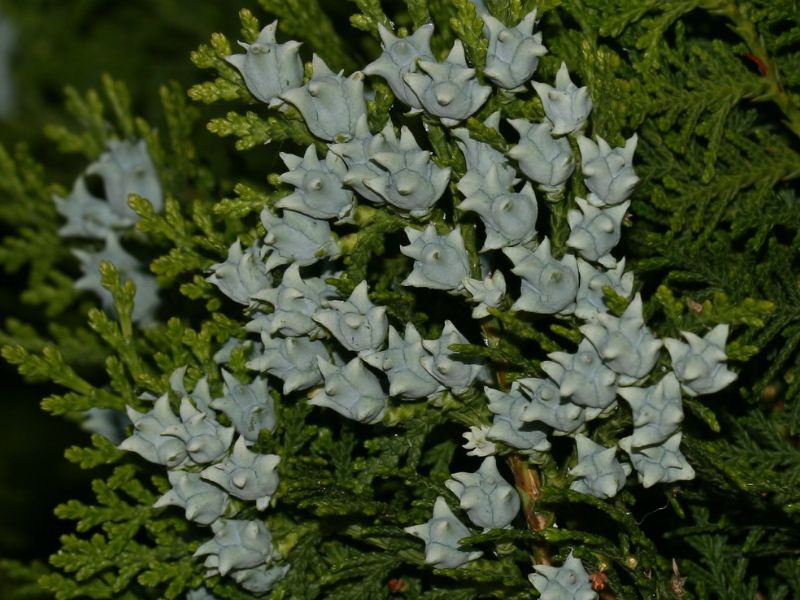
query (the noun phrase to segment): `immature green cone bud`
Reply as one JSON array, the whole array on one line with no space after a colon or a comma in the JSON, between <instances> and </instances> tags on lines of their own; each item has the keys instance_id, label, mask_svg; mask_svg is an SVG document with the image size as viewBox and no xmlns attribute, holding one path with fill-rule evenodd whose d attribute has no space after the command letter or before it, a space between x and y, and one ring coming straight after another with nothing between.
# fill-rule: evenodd
<instances>
[{"instance_id":1,"label":"immature green cone bud","mask_svg":"<svg viewBox=\"0 0 800 600\"><path fill-rule=\"evenodd\" d=\"M604 289L606 287L611 287L618 295L629 298L633 289L633 273L625 273L625 258L620 259L613 269L600 269L579 257L577 261L580 282L576 301L575 316L585 320L591 320L596 314L607 312Z\"/></svg>"},{"instance_id":2,"label":"immature green cone bud","mask_svg":"<svg viewBox=\"0 0 800 600\"><path fill-rule=\"evenodd\" d=\"M299 54L300 43L292 40L283 44L276 43L275 33L279 22L276 20L262 29L255 41L251 44L239 42L245 53L226 56L225 60L234 66L241 74L249 91L259 100L273 105L279 103L278 97L287 90L301 86L303 82L303 66Z\"/></svg>"},{"instance_id":3,"label":"immature green cone bud","mask_svg":"<svg viewBox=\"0 0 800 600\"><path fill-rule=\"evenodd\" d=\"M389 326L387 348L382 351L362 354L362 358L367 364L385 372L389 380L389 395L403 400L412 400L428 397L444 388L422 365L421 360L427 353L423 346L422 338L412 323L407 323L403 338L394 327Z\"/></svg>"},{"instance_id":4,"label":"immature green cone bud","mask_svg":"<svg viewBox=\"0 0 800 600\"><path fill-rule=\"evenodd\" d=\"M416 109L420 109L421 105L418 98L406 82L403 76L417 71L418 60L435 61L430 46L430 42L434 29L433 24L425 24L404 39L396 37L380 23L378 28L382 43L383 51L382 55L363 69L364 73L368 75L378 75L385 79L395 96L404 103Z\"/></svg>"},{"instance_id":5,"label":"immature green cone bud","mask_svg":"<svg viewBox=\"0 0 800 600\"><path fill-rule=\"evenodd\" d=\"M696 473L679 449L682 436L681 432L676 432L661 444L642 448L633 448L631 436L619 440L619 446L628 453L634 468L637 472L639 480L646 489L658 483L670 483L682 480L692 480Z\"/></svg>"},{"instance_id":6,"label":"immature green cone bud","mask_svg":"<svg viewBox=\"0 0 800 600\"><path fill-rule=\"evenodd\" d=\"M625 485L626 479L631 471L630 465L619 463L615 456L616 448L606 448L585 436L578 434L576 438L578 462L568 473L578 478L569 486L572 490L604 499L613 498Z\"/></svg>"},{"instance_id":7,"label":"immature green cone bud","mask_svg":"<svg viewBox=\"0 0 800 600\"><path fill-rule=\"evenodd\" d=\"M616 379L617 375L603 364L602 360L596 350L588 340L583 339L578 347L576 353L555 352L547 355L552 360L541 362L541 368L559 388L560 395L576 405L591 408L604 410L613 404L617 393Z\"/></svg>"},{"instance_id":8,"label":"immature green cone bud","mask_svg":"<svg viewBox=\"0 0 800 600\"><path fill-rule=\"evenodd\" d=\"M197 409L187 397L181 401L180 411L181 424L166 427L161 435L174 437L182 441L185 446L188 460L192 463L202 465L213 462L221 458L229 449L235 432L233 428L220 425L213 416Z\"/></svg>"},{"instance_id":9,"label":"immature green cone bud","mask_svg":"<svg viewBox=\"0 0 800 600\"><path fill-rule=\"evenodd\" d=\"M454 128L452 133L465 159L467 170L463 177L458 181L457 189L467 198L484 192L490 196L498 193L510 191L512 186L518 181L516 171L503 154L486 143L473 140L467 128ZM497 130L499 126L500 112L498 111L489 116L483 124L492 129ZM487 179L491 170L495 170L491 184Z\"/></svg>"},{"instance_id":10,"label":"immature green cone bud","mask_svg":"<svg viewBox=\"0 0 800 600\"><path fill-rule=\"evenodd\" d=\"M366 367L361 359L357 357L344 366L335 365L323 359L318 359L319 368L324 378L324 386L314 391L309 401L311 405L329 408L348 418L362 423L375 424L382 420L388 406L387 397L377 377Z\"/></svg>"},{"instance_id":11,"label":"immature green cone bud","mask_svg":"<svg viewBox=\"0 0 800 600\"><path fill-rule=\"evenodd\" d=\"M455 393L465 392L481 374L484 368L482 363L474 359L459 359L457 354L448 349L451 345L468 343L468 339L460 333L450 320L446 320L440 338L433 340L426 340L422 341L423 347L431 354L422 357L419 362L428 372L444 386L450 389Z\"/></svg>"},{"instance_id":12,"label":"immature green cone bud","mask_svg":"<svg viewBox=\"0 0 800 600\"><path fill-rule=\"evenodd\" d=\"M314 320L326 327L343 346L349 350L356 352L363 352L377 349L384 341L388 332L388 321L385 307L376 306L369 300L367 281L362 281L353 291L347 301L333 300L327 301L324 308L317 311L313 316Z\"/></svg>"},{"instance_id":13,"label":"immature green cone bud","mask_svg":"<svg viewBox=\"0 0 800 600\"><path fill-rule=\"evenodd\" d=\"M607 313L598 313L594 319L580 328L581 332L595 347L606 365L620 375L619 380L620 385L629 385L649 374L655 365L663 342L656 339L645 325L642 314L642 303L640 295L636 295L619 319Z\"/></svg>"},{"instance_id":14,"label":"immature green cone bud","mask_svg":"<svg viewBox=\"0 0 800 600\"><path fill-rule=\"evenodd\" d=\"M471 426L468 431L461 435L467 441L461 446L467 450L467 456L477 456L484 457L496 453L496 446L492 441L488 439L489 426L484 425L482 426Z\"/></svg>"},{"instance_id":15,"label":"immature green cone bud","mask_svg":"<svg viewBox=\"0 0 800 600\"><path fill-rule=\"evenodd\" d=\"M503 251L515 265L512 272L520 276L522 280L519 299L512 305L512 310L544 314L567 314L573 312L578 286L577 262L574 256L567 254L560 259L554 259L550 251L550 241L546 236L533 252L521 246L505 247Z\"/></svg>"},{"instance_id":16,"label":"immature green cone bud","mask_svg":"<svg viewBox=\"0 0 800 600\"><path fill-rule=\"evenodd\" d=\"M128 198L132 193L148 200L156 212L160 212L163 206L163 193L159 176L149 154L146 142L142 139L135 143L124 141L110 140L108 144L108 150L86 169L86 175L98 175L102 178L107 202L116 214L128 220L128 225L136 222L139 217L128 205Z\"/></svg>"},{"instance_id":17,"label":"immature green cone bud","mask_svg":"<svg viewBox=\"0 0 800 600\"><path fill-rule=\"evenodd\" d=\"M616 266L616 260L608 253L619 243L621 236L621 225L630 202L624 202L618 205L603 209L593 206L583 199L576 196L575 200L580 210L570 210L568 214L568 220L571 232L566 244L577 250L581 257L587 260L599 263L608 267Z\"/></svg>"},{"instance_id":18,"label":"immature green cone bud","mask_svg":"<svg viewBox=\"0 0 800 600\"><path fill-rule=\"evenodd\" d=\"M507 152L508 156L517 160L520 168L527 177L540 184L545 191L556 191L562 188L575 169L575 162L568 141L564 138L556 139L551 136L553 126L548 122L534 124L522 119L512 119L508 121L520 134L520 141Z\"/></svg>"},{"instance_id":19,"label":"immature green cone bud","mask_svg":"<svg viewBox=\"0 0 800 600\"><path fill-rule=\"evenodd\" d=\"M66 223L58 230L58 234L63 237L83 237L99 239L103 239L110 230L130 225L132 221L129 217L116 213L108 202L96 197L87 189L85 176L79 176L75 181L70 194L62 198L54 194L53 199L57 212L66 219Z\"/></svg>"},{"instance_id":20,"label":"immature green cone bud","mask_svg":"<svg viewBox=\"0 0 800 600\"><path fill-rule=\"evenodd\" d=\"M402 285L443 290L457 290L463 287L463 281L469 274L469 258L466 251L463 238L458 228L453 229L449 234L442 236L438 235L433 225L429 224L423 232L409 226L404 229L411 244L407 246L401 246L399 251L415 260L412 273L403 280Z\"/></svg>"},{"instance_id":21,"label":"immature green cone bud","mask_svg":"<svg viewBox=\"0 0 800 600\"><path fill-rule=\"evenodd\" d=\"M619 388L618 392L630 405L633 415L633 434L630 438L630 447L637 448L663 443L670 436L677 431L683 419L683 411L680 384L673 373L669 373L655 385L646 388L632 387Z\"/></svg>"},{"instance_id":22,"label":"immature green cone bud","mask_svg":"<svg viewBox=\"0 0 800 600\"><path fill-rule=\"evenodd\" d=\"M492 190L468 197L459 204L459 209L474 211L481 217L486 235L486 239L481 252L525 243L533 240L536 234L536 222L538 215L538 206L534 192L530 182L526 183L520 192L506 192L499 186L492 186ZM493 165L487 176L487 182L498 182L497 169Z\"/></svg>"},{"instance_id":23,"label":"immature green cone bud","mask_svg":"<svg viewBox=\"0 0 800 600\"><path fill-rule=\"evenodd\" d=\"M298 263L292 263L285 271L281 282L278 287L262 290L254 296L255 299L269 303L273 306L273 312L269 318L270 334L280 333L285 336L319 336L322 332L319 325L310 317L319 309L324 301L335 297L335 289L321 278L301 277Z\"/></svg>"},{"instance_id":24,"label":"immature green cone bud","mask_svg":"<svg viewBox=\"0 0 800 600\"><path fill-rule=\"evenodd\" d=\"M361 116L366 114L366 105L363 92L363 73L356 72L347 77L334 73L318 55L314 54L312 60L313 76L306 85L288 90L282 93L280 97L296 107L302 115L306 125L311 133L324 140L340 142L349 140L355 135L357 122Z\"/></svg>"},{"instance_id":25,"label":"immature green cone bud","mask_svg":"<svg viewBox=\"0 0 800 600\"><path fill-rule=\"evenodd\" d=\"M556 75L555 88L543 83L533 82L533 87L541 99L545 114L553 126L552 132L557 135L561 135L573 132L582 128L592 109L592 99L587 87L578 88L571 80L565 63L562 63Z\"/></svg>"},{"instance_id":26,"label":"immature green cone bud","mask_svg":"<svg viewBox=\"0 0 800 600\"><path fill-rule=\"evenodd\" d=\"M540 595L540 600L596 600L598 596L591 586L589 576L580 560L574 557L570 551L569 556L560 567L545 565L538 565L534 566L536 573L529 575L529 579Z\"/></svg>"},{"instance_id":27,"label":"immature green cone bud","mask_svg":"<svg viewBox=\"0 0 800 600\"><path fill-rule=\"evenodd\" d=\"M272 536L265 524L257 520L252 521L228 519L218 519L211 526L215 536L197 549L194 556L206 556L205 566L210 570L210 574L216 574L225 575L236 570L257 567L271 560L273 555Z\"/></svg>"},{"instance_id":28,"label":"immature green cone bud","mask_svg":"<svg viewBox=\"0 0 800 600\"><path fill-rule=\"evenodd\" d=\"M478 319L489 316L488 307L497 308L505 295L506 291L506 283L502 271L498 269L491 275L487 275L483 280L471 279L467 278L463 282L464 287L471 296L470 301L478 304L472 309L472 317Z\"/></svg>"},{"instance_id":29,"label":"immature green cone bud","mask_svg":"<svg viewBox=\"0 0 800 600\"><path fill-rule=\"evenodd\" d=\"M323 162L319 160L314 144L308 146L302 158L288 153L279 153L289 171L279 176L280 181L295 186L295 192L282 198L274 205L278 208L289 209L317 219L344 219L353 209L353 195L351 191L343 187L347 169L343 160L333 152L328 152Z\"/></svg>"},{"instance_id":30,"label":"immature green cone bud","mask_svg":"<svg viewBox=\"0 0 800 600\"><path fill-rule=\"evenodd\" d=\"M266 509L272 496L277 489L279 482L277 467L280 461L280 456L273 454L262 454L253 452L248 449L245 438L240 436L233 447L233 452L222 461L207 468L201 472L202 478L215 483L223 488L231 495L242 500L255 501L257 510Z\"/></svg>"},{"instance_id":31,"label":"immature green cone bud","mask_svg":"<svg viewBox=\"0 0 800 600\"><path fill-rule=\"evenodd\" d=\"M541 33L532 34L536 18L536 9L529 13L515 27L506 27L498 20L488 14L483 14L484 28L484 35L489 38L484 75L502 87L508 89L514 89L530 80L538 65L539 58L547 53L547 49L543 46Z\"/></svg>"},{"instance_id":32,"label":"immature green cone bud","mask_svg":"<svg viewBox=\"0 0 800 600\"><path fill-rule=\"evenodd\" d=\"M265 264L267 249L254 242L252 246L243 252L240 240L238 239L230 246L226 260L211 266L212 274L205 279L214 285L224 294L235 302L248 306L255 302L251 299L255 293L270 286L272 282L272 278Z\"/></svg>"},{"instance_id":33,"label":"immature green cone bud","mask_svg":"<svg viewBox=\"0 0 800 600\"><path fill-rule=\"evenodd\" d=\"M523 412L521 417L524 422L539 422L553 428L555 435L562 435L571 434L581 429L587 419L586 411L581 407L562 398L558 387L549 380L536 378L524 378L515 382L523 393L531 400ZM589 416L595 415L600 411L596 411Z\"/></svg>"},{"instance_id":34,"label":"immature green cone bud","mask_svg":"<svg viewBox=\"0 0 800 600\"><path fill-rule=\"evenodd\" d=\"M234 571L231 576L241 587L256 594L263 594L269 591L279 582L283 579L291 567L288 565L280 565L268 566L262 565L260 566L247 569L242 569Z\"/></svg>"},{"instance_id":35,"label":"immature green cone bud","mask_svg":"<svg viewBox=\"0 0 800 600\"><path fill-rule=\"evenodd\" d=\"M172 505L185 509L186 519L205 525L211 524L224 514L229 501L229 496L220 488L202 480L199 474L183 471L168 471L168 477L172 488L158 499L152 507L159 508Z\"/></svg>"},{"instance_id":36,"label":"immature green cone bud","mask_svg":"<svg viewBox=\"0 0 800 600\"><path fill-rule=\"evenodd\" d=\"M119 237L113 230L106 233L104 247L98 251L74 248L71 253L78 259L83 275L72 284L76 289L92 292L98 296L106 310L111 311L115 309L114 299L110 291L103 286L100 271L103 262L112 263L119 273L123 281L130 280L136 285L136 291L131 318L134 323L148 324L154 321L159 302L159 286L154 276L144 270L140 261L121 246Z\"/></svg>"},{"instance_id":37,"label":"immature green cone bud","mask_svg":"<svg viewBox=\"0 0 800 600\"><path fill-rule=\"evenodd\" d=\"M286 263L301 266L311 265L325 258L337 258L341 253L327 221L310 217L291 210L284 210L282 217L275 216L266 208L261 214L261 221L267 232L264 238L265 248L271 251L265 263L266 269L271 270Z\"/></svg>"},{"instance_id":38,"label":"immature green cone bud","mask_svg":"<svg viewBox=\"0 0 800 600\"><path fill-rule=\"evenodd\" d=\"M736 378L736 374L727 369L725 362L727 358L724 350L729 328L728 324L721 324L716 326L702 338L690 332L681 332L688 344L672 339L666 339L665 344L672 360L673 369L686 393L692 396L715 393L733 382Z\"/></svg>"},{"instance_id":39,"label":"immature green cone bud","mask_svg":"<svg viewBox=\"0 0 800 600\"><path fill-rule=\"evenodd\" d=\"M521 505L519 495L512 485L505 481L497 469L496 461L494 456L487 456L481 464L480 468L475 473L461 472L452 474L450 479L445 482L445 486L459 498L461 508L465 510L472 523L486 531L493 529L501 529L510 524L519 512Z\"/></svg>"},{"instance_id":40,"label":"immature green cone bud","mask_svg":"<svg viewBox=\"0 0 800 600\"><path fill-rule=\"evenodd\" d=\"M444 192L449 182L451 168L439 168L431 159L431 153L420 148L409 129L402 126L399 140L390 121L379 136L375 136L369 147L369 153L371 160L382 168L380 173L363 181L368 188L380 196L388 203L415 217L422 217L427 215Z\"/></svg>"},{"instance_id":41,"label":"immature green cone bud","mask_svg":"<svg viewBox=\"0 0 800 600\"><path fill-rule=\"evenodd\" d=\"M187 593L185 600L219 600L217 596L215 596L209 591L204 587L192 590Z\"/></svg>"},{"instance_id":42,"label":"immature green cone bud","mask_svg":"<svg viewBox=\"0 0 800 600\"><path fill-rule=\"evenodd\" d=\"M247 368L272 375L284 382L282 390L285 395L297 390L306 389L322 382L322 375L318 367L317 358L321 357L327 360L331 358L330 353L322 342L303 336L285 338L279 337L271 337L265 331L262 335L263 349L261 354L255 356L246 363Z\"/></svg>"},{"instance_id":43,"label":"immature green cone bud","mask_svg":"<svg viewBox=\"0 0 800 600\"><path fill-rule=\"evenodd\" d=\"M550 443L545 432L543 431L544 425L530 427L523 419L526 410L530 403L530 399L521 392L518 384L513 384L509 393L487 387L483 388L489 400L489 409L495 416L491 427L488 433L489 438L527 453L546 452L550 447Z\"/></svg>"},{"instance_id":44,"label":"immature green cone bud","mask_svg":"<svg viewBox=\"0 0 800 600\"><path fill-rule=\"evenodd\" d=\"M134 430L131 436L122 441L119 445L119 449L135 452L148 461L173 468L183 464L186 459L187 451L184 443L177 438L162 435L167 428L180 425L180 421L171 410L169 404L169 397L165 394L156 400L152 410L146 413L140 413L130 407L126 407L128 416L133 424Z\"/></svg>"},{"instance_id":45,"label":"immature green cone bud","mask_svg":"<svg viewBox=\"0 0 800 600\"><path fill-rule=\"evenodd\" d=\"M235 377L223 368L222 373L224 384L224 395L212 401L211 406L227 415L237 432L249 442L257 442L259 433L263 429L273 431L276 424L274 401L270 394L266 379L257 377L249 384L243 384Z\"/></svg>"},{"instance_id":46,"label":"immature green cone bud","mask_svg":"<svg viewBox=\"0 0 800 600\"><path fill-rule=\"evenodd\" d=\"M344 183L361 197L372 203L380 205L385 203L385 199L366 185L366 181L384 174L384 170L372 161L369 154L371 149L374 152L381 152L389 145L384 143L383 134L379 133L373 136L368 127L366 115L362 115L358 120L354 137L348 142L327 145L330 153L334 153L342 159L347 167L347 171L343 179Z\"/></svg>"},{"instance_id":47,"label":"immature green cone bud","mask_svg":"<svg viewBox=\"0 0 800 600\"><path fill-rule=\"evenodd\" d=\"M459 540L471 535L470 530L457 519L443 497L439 496L435 501L432 518L424 524L406 527L405 531L425 541L425 562L439 569L449 569L461 567L478 558L483 554L479 551L466 552L459 549Z\"/></svg>"},{"instance_id":48,"label":"immature green cone bud","mask_svg":"<svg viewBox=\"0 0 800 600\"><path fill-rule=\"evenodd\" d=\"M597 136L597 143L593 142L588 138L582 136L578 138L578 144L581 152L582 162L581 170L587 187L593 194L589 196L589 201L599 206L616 205L624 201L630 196L639 180L633 169L632 162L638 139L635 133L622 148L611 148L603 138Z\"/></svg>"},{"instance_id":49,"label":"immature green cone bud","mask_svg":"<svg viewBox=\"0 0 800 600\"><path fill-rule=\"evenodd\" d=\"M439 117L445 126L453 126L475 113L486 101L491 94L491 87L481 86L475 76L475 70L467 65L463 45L457 39L446 59L442 63L429 60L419 60L417 64L420 72L410 72L403 75L403 80L413 92L426 113Z\"/></svg>"}]
</instances>

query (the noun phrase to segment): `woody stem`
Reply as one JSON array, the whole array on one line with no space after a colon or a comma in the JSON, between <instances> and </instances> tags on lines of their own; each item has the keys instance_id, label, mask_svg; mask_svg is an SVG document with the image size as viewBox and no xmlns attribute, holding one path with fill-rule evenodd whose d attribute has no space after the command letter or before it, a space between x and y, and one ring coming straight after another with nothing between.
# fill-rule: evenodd
<instances>
[{"instance_id":1,"label":"woody stem","mask_svg":"<svg viewBox=\"0 0 800 600\"><path fill-rule=\"evenodd\" d=\"M530 466L521 456L515 454L508 457L507 462L512 472L517 489L522 491L523 511L528 529L536 533L546 528L548 524L548 518L542 513L536 512L536 503L541 493L541 480L537 469ZM539 564L550 564L550 554L548 544L540 543L534 546L534 563Z\"/></svg>"}]
</instances>

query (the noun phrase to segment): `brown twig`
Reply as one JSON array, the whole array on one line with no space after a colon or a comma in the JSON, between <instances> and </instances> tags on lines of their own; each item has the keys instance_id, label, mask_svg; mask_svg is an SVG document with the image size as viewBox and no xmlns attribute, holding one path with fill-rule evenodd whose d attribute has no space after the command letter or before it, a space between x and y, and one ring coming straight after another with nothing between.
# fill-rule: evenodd
<instances>
[{"instance_id":1,"label":"brown twig","mask_svg":"<svg viewBox=\"0 0 800 600\"><path fill-rule=\"evenodd\" d=\"M512 472L517 488L522 492L523 502L523 511L528 528L535 532L541 531L548 526L548 519L544 514L536 512L536 504L541 492L541 481L537 470L529 466L523 458L518 455L510 455L507 460L509 466ZM546 543L536 544L534 555L534 563L551 565L549 548Z\"/></svg>"}]
</instances>

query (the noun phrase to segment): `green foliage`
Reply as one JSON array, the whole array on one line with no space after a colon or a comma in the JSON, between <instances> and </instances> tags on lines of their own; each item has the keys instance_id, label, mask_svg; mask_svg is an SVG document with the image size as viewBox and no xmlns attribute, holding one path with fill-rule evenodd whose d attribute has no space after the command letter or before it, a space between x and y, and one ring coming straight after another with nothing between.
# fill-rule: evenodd
<instances>
[{"instance_id":1,"label":"green foliage","mask_svg":"<svg viewBox=\"0 0 800 600\"><path fill-rule=\"evenodd\" d=\"M740 547L749 527L772 522L774 511L782 514L797 501L797 479L793 473L799 422L793 373L798 365L795 300L797 236L798 119L800 111L797 83L792 77L798 54L787 42L799 29L791 2L736 2L618 3L564 2L581 30L567 37L586 60L580 62L586 83L605 101L594 123L600 136L616 130L619 122L639 131L641 194L651 202L633 203L634 221L626 245L636 272L650 272L646 279L662 284L656 297L664 312L663 331L698 330L718 322L739 322L739 335L729 348L729 358L750 363L739 372L739 395L728 393L712 406L689 401L687 408L712 429L688 440L691 464L700 465L697 477L709 486L692 490L693 504L715 506L713 497L725 502L724 526L697 526L702 535L686 538L698 553L680 568L684 589L700 597L752 598L759 591L767 597L791 597L798 566L785 551L794 543L795 513L769 532L770 543L756 535L746 548L767 546L782 566L774 572L766 563L742 558ZM625 98L624 106L605 103L609 96ZM692 527L673 534L680 541ZM730 33L713 35L722 24ZM618 40L619 46L608 43L608 35Z\"/></svg>"},{"instance_id":2,"label":"green foliage","mask_svg":"<svg viewBox=\"0 0 800 600\"><path fill-rule=\"evenodd\" d=\"M159 87L170 80L189 82L195 80L195 73L186 60L187 50L207 33L211 22L226 27L235 27L236 14L228 8L218 5L199 6L190 0L182 0L153 4L142 2L108 4L102 0L86 0L68 5L55 0L32 0L23 2L1 0L0 13L12 21L17 32L13 59L13 74L16 100L13 118L0 122L0 143L8 144L17 139L33 145L37 156L48 155L48 173L68 178L72 167L64 168L41 133L42 126L55 120L62 126L68 124L71 118L61 107L60 94L66 86L82 89L97 85L100 73L108 72L123 81L133 83L131 102L146 115L158 115L160 108Z\"/></svg>"},{"instance_id":3,"label":"green foliage","mask_svg":"<svg viewBox=\"0 0 800 600\"><path fill-rule=\"evenodd\" d=\"M456 13L451 19L450 24L454 32L462 42L467 52L467 57L470 63L478 68L484 68L486 52L489 43L483 36L483 22L477 14L475 5L468 0L457 0L453 3L456 8Z\"/></svg>"},{"instance_id":4,"label":"green foliage","mask_svg":"<svg viewBox=\"0 0 800 600\"><path fill-rule=\"evenodd\" d=\"M92 487L98 505L90 506L74 500L59 506L55 511L59 517L76 521L77 533L95 532L89 537L74 535L62 536L62 551L51 559L51 564L65 573L54 572L39 579L41 585L52 592L58 600L80 597L101 598L138 598L148 594L145 590L164 584L163 598L176 598L185 591L188 584L200 582L195 562L191 557L193 546L185 537L186 522L179 518L153 520L151 506L157 496L135 477L138 469L134 464L116 467L107 480L94 480ZM140 535L146 535L152 542L144 545L136 541Z\"/></svg>"},{"instance_id":5,"label":"green foliage","mask_svg":"<svg viewBox=\"0 0 800 600\"><path fill-rule=\"evenodd\" d=\"M562 445L553 458L504 456L526 503L526 516L557 527L500 530L474 536L464 543L498 560L480 560L463 569L430 571L419 546L401 528L427 520L434 497L449 494L441 483L458 465L455 450L464 427L489 421L483 395L441 396L438 406L414 402L393 407L385 424L372 429L319 416L301 397L275 395L279 427L258 440L257 450L282 456L278 506L265 517L292 568L270 598L389 598L391 585L402 586L408 598L531 598L530 562L548 554L557 563L572 549L590 571L604 571L616 597L789 598L800 595L800 568L795 555L800 521L800 402L800 298L798 292L800 138L800 29L792 2L566 0L542 3L488 0L489 11L506 23L515 23L536 3L550 53L566 60L594 95L593 131L616 145L638 130L637 172L641 178L623 240L638 287L654 291L646 317L661 337L704 332L720 322L733 326L728 354L738 370L736 387L706 399L688 399L684 444L698 481L654 491L627 492L608 502L566 490L567 467L575 462ZM31 381L50 381L67 390L42 401L46 411L76 419L89 407L145 409L140 393L165 394L171 371L186 364L191 382L206 374L214 392L222 388L214 353L228 338L244 336L241 312L204 279L209 266L222 260L236 237L248 242L263 234L254 217L287 193L273 177L244 163L229 181L195 146L197 113L178 86L162 87L163 131L134 116L124 86L105 77L102 93L67 91L67 106L81 127L53 126L47 133L60 151L95 159L110 139L145 139L164 183L167 198L163 214L137 196L129 202L140 218L130 240L140 245L170 300L169 319L142 330L130 321L134 289L110 264L102 267L103 284L116 299L113 316L73 288L75 266L50 197L64 188L46 183L42 168L22 146L11 152L0 147L0 220L15 226L0 247L0 265L28 278L21 300L41 308L52 324L7 321L1 334L4 358ZM77 522L48 567L4 564L12 579L39 583L57 598L176 598L204 583L220 598L250 597L224 578L204 579L202 564L191 556L208 531L185 521L175 510L151 508L167 484L97 434L88 446L67 449L67 458L85 468L103 468L93 484L94 503L70 501L57 508L59 516ZM357 1L330 7L320 1L261 1L266 12L279 18L281 33L301 39L333 67L351 70L378 54L377 25L413 28L432 19L438 28L433 49L440 55L458 38L479 70L487 53L481 21L468 0ZM226 103L224 115L210 119L207 130L219 137L234 137L236 151L253 153L265 143L286 148L317 143L294 109L266 114L225 57L235 50L224 34L216 33L191 58L214 79L192 86L188 97L204 104ZM386 241L414 222L401 215L361 207L342 245L345 270L330 281L344 298L365 277L393 320L414 323L427 337L435 334L436 316L450 307L423 306L396 282L409 260L388 254ZM548 328L504 306L492 309L482 333L488 345L460 344L450 350L493 362L503 383L541 374L538 356L573 347L580 337L569 318ZM536 97L504 95L466 122L471 136L506 152L509 142L480 122L497 108L507 117L542 118L541 104ZM432 121L426 128L437 163L463 173L461 154ZM384 124L393 101L387 86L378 86L369 106L372 127ZM252 41L262 25L253 12L241 11L242 39ZM629 423L619 414L597 432L612 441ZM340 30L344 5L351 25L372 36L362 40ZM607 288L609 310L620 315L628 301ZM548 55L539 71L550 79L559 65ZM236 375L245 376L242 352L229 363ZM466 237L474 267L477 263L475 240Z\"/></svg>"}]
</instances>

